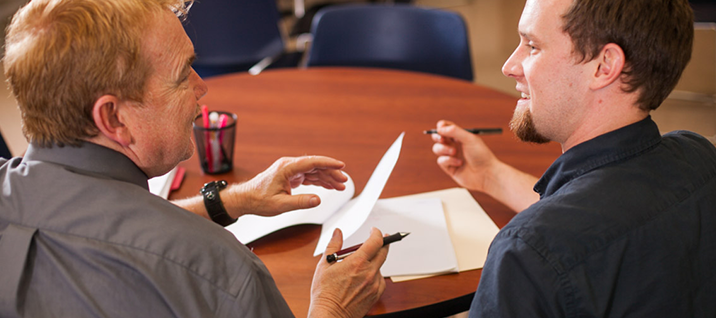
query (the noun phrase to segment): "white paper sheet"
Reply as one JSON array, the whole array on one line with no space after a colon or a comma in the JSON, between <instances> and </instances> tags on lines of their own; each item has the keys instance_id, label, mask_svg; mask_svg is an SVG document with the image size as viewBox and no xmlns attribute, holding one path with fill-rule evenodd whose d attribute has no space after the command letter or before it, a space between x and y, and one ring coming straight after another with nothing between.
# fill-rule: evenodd
<instances>
[{"instance_id":1,"label":"white paper sheet","mask_svg":"<svg viewBox=\"0 0 716 318\"><path fill-rule=\"evenodd\" d=\"M148 180L149 191L152 193L165 199L167 199L171 189L171 185L177 172L177 168L175 166L171 171L164 175L155 177Z\"/></svg>"},{"instance_id":2,"label":"white paper sheet","mask_svg":"<svg viewBox=\"0 0 716 318\"><path fill-rule=\"evenodd\" d=\"M228 230L243 244L247 244L257 239L275 231L291 226L301 224L323 224L331 215L352 198L355 192L355 186L349 175L344 173L348 178L345 190L341 191L326 189L322 187L309 185L302 185L292 190L292 194L317 194L321 199L321 204L314 208L290 211L273 217L267 217L255 215L243 215L234 223L224 228Z\"/></svg>"},{"instance_id":3,"label":"white paper sheet","mask_svg":"<svg viewBox=\"0 0 716 318\"><path fill-rule=\"evenodd\" d=\"M437 197L442 200L448 229L458 262L459 271L464 271L482 268L486 260L489 247L492 241L499 231L497 226L465 188L452 188L442 190L406 196L399 198L416 198ZM395 282L422 278L428 276L394 276L390 278Z\"/></svg>"},{"instance_id":4,"label":"white paper sheet","mask_svg":"<svg viewBox=\"0 0 716 318\"><path fill-rule=\"evenodd\" d=\"M364 223L381 194L384 187L398 159L401 150L404 133L401 134L388 150L380 161L367 183L362 192L359 196L351 200L325 222L323 224L320 238L314 252L314 256L322 254L329 242L335 228L339 228L342 230L344 237L349 237Z\"/></svg>"},{"instance_id":5,"label":"white paper sheet","mask_svg":"<svg viewBox=\"0 0 716 318\"><path fill-rule=\"evenodd\" d=\"M458 264L448 230L440 198L394 198L378 200L366 221L353 235L344 240L343 246L347 247L362 243L368 238L372 226L379 229L385 234L392 234L398 232L411 232L402 241L391 244L387 259L381 268L381 274L385 277L400 275L416 275L449 273L458 271Z\"/></svg>"}]
</instances>

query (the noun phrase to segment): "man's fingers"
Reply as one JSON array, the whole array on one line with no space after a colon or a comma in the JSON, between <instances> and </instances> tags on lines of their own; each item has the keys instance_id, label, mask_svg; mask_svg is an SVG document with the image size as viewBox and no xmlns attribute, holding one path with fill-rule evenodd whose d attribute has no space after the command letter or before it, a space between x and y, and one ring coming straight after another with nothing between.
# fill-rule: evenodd
<instances>
[{"instance_id":1,"label":"man's fingers","mask_svg":"<svg viewBox=\"0 0 716 318\"><path fill-rule=\"evenodd\" d=\"M308 156L296 158L291 165L288 166L288 172L292 175L296 175L302 173L312 173L320 169L335 169L333 170L341 169L345 167L345 163L341 161L328 157L322 156Z\"/></svg>"},{"instance_id":2,"label":"man's fingers","mask_svg":"<svg viewBox=\"0 0 716 318\"><path fill-rule=\"evenodd\" d=\"M283 194L276 198L274 209L280 213L301 209L305 209L312 208L318 206L321 202L320 197L314 194L301 194L289 195Z\"/></svg>"},{"instance_id":3,"label":"man's fingers","mask_svg":"<svg viewBox=\"0 0 716 318\"><path fill-rule=\"evenodd\" d=\"M437 128L440 128L445 126L456 125L452 122L447 120L439 120L437 123Z\"/></svg>"},{"instance_id":4,"label":"man's fingers","mask_svg":"<svg viewBox=\"0 0 716 318\"><path fill-rule=\"evenodd\" d=\"M304 156L306 157L292 158L291 162L283 167L284 172L288 179L291 180L290 185L292 188L301 184L308 185L315 185L324 187L328 189L332 189L345 190L344 183L348 180L347 176L343 174L341 170L345 165L343 162L332 158L321 156Z\"/></svg>"},{"instance_id":5,"label":"man's fingers","mask_svg":"<svg viewBox=\"0 0 716 318\"><path fill-rule=\"evenodd\" d=\"M446 125L438 128L437 131L443 138L448 137L453 139L459 142L466 140L474 135L468 132L459 126L454 124L450 125Z\"/></svg>"},{"instance_id":6,"label":"man's fingers","mask_svg":"<svg viewBox=\"0 0 716 318\"><path fill-rule=\"evenodd\" d=\"M336 228L333 232L331 239L328 244L325 251L324 255L329 255L338 252L342 247L343 242L342 231L338 228Z\"/></svg>"},{"instance_id":7,"label":"man's fingers","mask_svg":"<svg viewBox=\"0 0 716 318\"><path fill-rule=\"evenodd\" d=\"M380 245L382 246L378 251L376 255L372 260L378 263L376 264L380 264L379 267L386 261L389 250L389 245L384 246ZM382 244L382 239L381 242Z\"/></svg>"},{"instance_id":8,"label":"man's fingers","mask_svg":"<svg viewBox=\"0 0 716 318\"><path fill-rule=\"evenodd\" d=\"M448 168L449 167L458 167L462 166L464 162L463 161L462 159L449 156L441 156L437 158L437 162L439 166Z\"/></svg>"},{"instance_id":9,"label":"man's fingers","mask_svg":"<svg viewBox=\"0 0 716 318\"><path fill-rule=\"evenodd\" d=\"M434 144L433 145L432 150L435 155L442 156L454 156L457 152L455 146L451 145L447 145L440 143L436 143Z\"/></svg>"},{"instance_id":10,"label":"man's fingers","mask_svg":"<svg viewBox=\"0 0 716 318\"><path fill-rule=\"evenodd\" d=\"M364 253L367 260L372 260L379 256L381 249L383 246L383 236L380 230L376 228L372 228L371 232L369 237L355 253ZM385 261L384 257L379 264ZM386 258L387 256L387 250L386 252Z\"/></svg>"},{"instance_id":11,"label":"man's fingers","mask_svg":"<svg viewBox=\"0 0 716 318\"><path fill-rule=\"evenodd\" d=\"M345 190L345 183L349 178L339 170L329 169L331 170L318 170L310 174L306 174L302 184L311 185L315 185L324 187L330 189Z\"/></svg>"}]
</instances>

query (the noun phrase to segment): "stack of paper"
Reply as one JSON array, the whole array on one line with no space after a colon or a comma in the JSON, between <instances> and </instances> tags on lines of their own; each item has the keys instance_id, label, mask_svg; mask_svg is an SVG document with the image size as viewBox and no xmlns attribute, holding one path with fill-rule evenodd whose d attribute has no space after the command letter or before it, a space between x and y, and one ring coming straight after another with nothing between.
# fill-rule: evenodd
<instances>
[{"instance_id":1,"label":"stack of paper","mask_svg":"<svg viewBox=\"0 0 716 318\"><path fill-rule=\"evenodd\" d=\"M351 246L362 243L367 239L372 227L380 229L383 233L390 234L398 232L409 232L410 234L401 241L390 245L388 257L381 269L381 274L386 277L402 275L417 275L450 273L458 271L458 265L453 246L449 235L440 198L394 198L392 199L382 199L378 201L365 222L356 233L344 240L344 246Z\"/></svg>"},{"instance_id":2,"label":"stack of paper","mask_svg":"<svg viewBox=\"0 0 716 318\"><path fill-rule=\"evenodd\" d=\"M453 188L442 190L406 196L398 199L441 198L449 235L455 251L460 272L482 268L486 260L489 247L492 241L499 231L497 226L465 188ZM422 278L427 276L394 276L390 278L395 282ZM399 245L392 243L390 253L393 253L392 247Z\"/></svg>"},{"instance_id":3,"label":"stack of paper","mask_svg":"<svg viewBox=\"0 0 716 318\"><path fill-rule=\"evenodd\" d=\"M394 198L378 200L365 224L351 237L344 241L344 246L351 246L362 242L367 238L371 226L377 227L385 233L391 234L397 232L412 232L409 236L399 242L390 245L389 255L381 270L383 276L390 277L395 282L405 281L453 272L472 270L482 268L486 260L488 249L499 229L467 190L462 187L442 190Z\"/></svg>"}]
</instances>

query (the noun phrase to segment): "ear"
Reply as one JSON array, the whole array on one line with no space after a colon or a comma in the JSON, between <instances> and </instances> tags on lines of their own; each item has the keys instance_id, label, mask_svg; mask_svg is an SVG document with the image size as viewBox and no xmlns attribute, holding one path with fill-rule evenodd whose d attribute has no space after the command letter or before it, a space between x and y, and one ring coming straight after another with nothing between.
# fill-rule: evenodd
<instances>
[{"instance_id":1,"label":"ear","mask_svg":"<svg viewBox=\"0 0 716 318\"><path fill-rule=\"evenodd\" d=\"M592 83L590 86L591 89L596 90L609 86L620 78L625 64L625 56L621 47L614 43L609 43L604 46L595 60L594 60L597 64L597 68L594 75Z\"/></svg>"},{"instance_id":2,"label":"ear","mask_svg":"<svg viewBox=\"0 0 716 318\"><path fill-rule=\"evenodd\" d=\"M104 95L95 101L92 112L94 122L101 134L114 141L124 147L129 146L132 142L132 136L129 128L123 120L120 108L122 105L117 97L112 95Z\"/></svg>"}]
</instances>

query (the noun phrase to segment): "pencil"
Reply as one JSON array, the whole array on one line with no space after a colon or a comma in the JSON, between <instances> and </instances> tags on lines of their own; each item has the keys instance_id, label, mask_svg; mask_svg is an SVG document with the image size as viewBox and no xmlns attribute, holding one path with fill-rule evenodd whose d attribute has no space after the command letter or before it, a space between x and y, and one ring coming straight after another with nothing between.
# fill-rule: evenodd
<instances>
[{"instance_id":1,"label":"pencil","mask_svg":"<svg viewBox=\"0 0 716 318\"><path fill-rule=\"evenodd\" d=\"M499 134L503 133L502 128L470 128L465 130L471 133L479 135ZM425 134L434 134L438 133L436 129L429 129L431 130L426 130L422 132Z\"/></svg>"}]
</instances>

